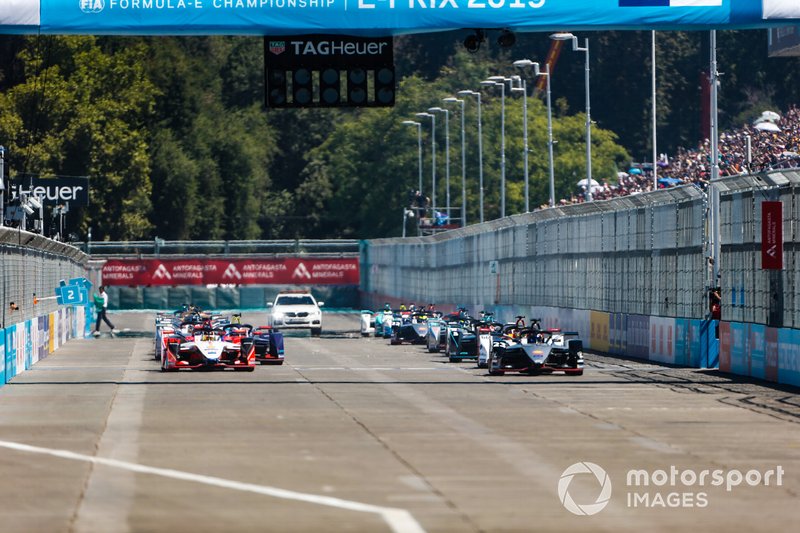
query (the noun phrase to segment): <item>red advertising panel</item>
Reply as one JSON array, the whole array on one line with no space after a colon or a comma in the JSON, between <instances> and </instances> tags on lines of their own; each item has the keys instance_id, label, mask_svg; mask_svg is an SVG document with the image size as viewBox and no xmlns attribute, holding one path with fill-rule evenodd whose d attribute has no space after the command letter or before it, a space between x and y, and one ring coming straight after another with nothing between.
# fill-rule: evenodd
<instances>
[{"instance_id":1,"label":"red advertising panel","mask_svg":"<svg viewBox=\"0 0 800 533\"><path fill-rule=\"evenodd\" d=\"M161 286L227 284L239 285L272 284L326 285L359 285L359 262L358 258L340 259L306 259L294 258L272 259L215 259L193 258L191 259L150 259L110 260L103 266L103 283L107 285L142 286Z\"/></svg>"},{"instance_id":2,"label":"red advertising panel","mask_svg":"<svg viewBox=\"0 0 800 533\"><path fill-rule=\"evenodd\" d=\"M783 266L782 262L783 250L782 215L782 203L779 201L764 201L762 205L762 269L773 269L780 270Z\"/></svg>"}]
</instances>

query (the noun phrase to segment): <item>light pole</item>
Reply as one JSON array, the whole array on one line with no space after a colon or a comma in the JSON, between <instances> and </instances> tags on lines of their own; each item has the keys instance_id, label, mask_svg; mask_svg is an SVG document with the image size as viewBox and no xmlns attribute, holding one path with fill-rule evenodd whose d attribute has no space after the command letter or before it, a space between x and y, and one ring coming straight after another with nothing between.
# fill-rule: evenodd
<instances>
[{"instance_id":1,"label":"light pole","mask_svg":"<svg viewBox=\"0 0 800 533\"><path fill-rule=\"evenodd\" d=\"M520 87L512 87L511 89L512 93L517 92L521 92L523 96L523 146L524 181L525 213L530 212L529 176L528 149L528 124L527 101L527 84L525 79L518 76L513 77L518 79Z\"/></svg>"},{"instance_id":2,"label":"light pole","mask_svg":"<svg viewBox=\"0 0 800 533\"><path fill-rule=\"evenodd\" d=\"M461 150L462 192L461 221L462 227L465 227L467 223L466 214L466 183L465 162L466 158L465 153L465 100L452 97L443 98L443 102L450 103L456 103L460 104L461 110Z\"/></svg>"},{"instance_id":3,"label":"light pole","mask_svg":"<svg viewBox=\"0 0 800 533\"><path fill-rule=\"evenodd\" d=\"M483 174L482 141L482 130L481 107L481 93L477 91L467 90L463 90L456 93L461 96L475 96L477 99L477 112L478 134L478 145L479 167L479 211L480 223L484 223L484 183Z\"/></svg>"},{"instance_id":4,"label":"light pole","mask_svg":"<svg viewBox=\"0 0 800 533\"><path fill-rule=\"evenodd\" d=\"M651 33L651 74L652 96L652 144L653 166L653 190L657 190L657 142L657 104L656 99L657 95L656 74L656 33L654 29Z\"/></svg>"},{"instance_id":5,"label":"light pole","mask_svg":"<svg viewBox=\"0 0 800 533\"><path fill-rule=\"evenodd\" d=\"M489 87L500 87L501 91L501 210L500 217L505 218L505 169L506 165L505 154L505 83L490 79L489 79L481 82L481 85ZM500 77L500 79L506 79L501 77Z\"/></svg>"},{"instance_id":6,"label":"light pole","mask_svg":"<svg viewBox=\"0 0 800 533\"><path fill-rule=\"evenodd\" d=\"M549 203L550 207L555 207L554 172L553 141L552 118L551 98L549 64L545 63L545 71L541 73L539 63L526 59L514 61L514 66L519 68L532 67L535 76L546 76L546 98L548 125L548 141L549 163L549 186L550 192Z\"/></svg>"},{"instance_id":7,"label":"light pole","mask_svg":"<svg viewBox=\"0 0 800 533\"><path fill-rule=\"evenodd\" d=\"M418 169L419 179L418 190L422 195L423 189L423 179L422 156L422 142L421 127L421 123L416 121L407 120L402 122L402 124L407 125L412 125L417 128L418 144Z\"/></svg>"},{"instance_id":8,"label":"light pole","mask_svg":"<svg viewBox=\"0 0 800 533\"><path fill-rule=\"evenodd\" d=\"M433 107L428 109L428 112L433 113L441 112L445 113L445 132L446 154L446 211L449 221L451 207L450 194L450 153L449 130L449 110L439 107Z\"/></svg>"},{"instance_id":9,"label":"light pole","mask_svg":"<svg viewBox=\"0 0 800 533\"><path fill-rule=\"evenodd\" d=\"M720 190L717 186L716 181L719 177L719 156L718 143L719 139L718 106L719 74L717 60L717 47L716 30L711 30L709 35L710 63L710 78L711 90L710 94L711 104L711 179L708 189L712 246L711 250L712 270L712 288L719 286L721 250L720 201Z\"/></svg>"},{"instance_id":10,"label":"light pole","mask_svg":"<svg viewBox=\"0 0 800 533\"><path fill-rule=\"evenodd\" d=\"M586 178L587 182L586 193L586 201L591 202L592 198L591 188L592 184L591 142L591 125L590 102L590 66L589 43L588 38L585 39L585 47L578 47L578 37L570 33L556 33L549 36L554 40L566 41L568 40L572 42L572 51L585 52L585 82L586 104L586 154L587 174Z\"/></svg>"},{"instance_id":11,"label":"light pole","mask_svg":"<svg viewBox=\"0 0 800 533\"><path fill-rule=\"evenodd\" d=\"M435 114L427 113L418 113L415 115L419 118L430 118L432 123L432 197L431 197L433 213L435 219L436 207L436 143L435 139L436 123L436 118Z\"/></svg>"}]
</instances>

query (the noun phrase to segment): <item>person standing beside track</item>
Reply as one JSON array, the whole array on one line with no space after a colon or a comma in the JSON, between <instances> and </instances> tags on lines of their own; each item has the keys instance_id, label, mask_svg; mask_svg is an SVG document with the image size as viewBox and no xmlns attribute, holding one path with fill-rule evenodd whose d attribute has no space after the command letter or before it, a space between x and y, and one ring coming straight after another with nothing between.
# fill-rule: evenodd
<instances>
[{"instance_id":1,"label":"person standing beside track","mask_svg":"<svg viewBox=\"0 0 800 533\"><path fill-rule=\"evenodd\" d=\"M100 331L101 320L105 322L111 329L112 334L117 332L116 328L109 320L106 314L108 305L108 295L105 290L105 286L99 286L98 291L100 292L94 296L94 302L97 309L97 317L94 335L96 337L100 335Z\"/></svg>"}]
</instances>

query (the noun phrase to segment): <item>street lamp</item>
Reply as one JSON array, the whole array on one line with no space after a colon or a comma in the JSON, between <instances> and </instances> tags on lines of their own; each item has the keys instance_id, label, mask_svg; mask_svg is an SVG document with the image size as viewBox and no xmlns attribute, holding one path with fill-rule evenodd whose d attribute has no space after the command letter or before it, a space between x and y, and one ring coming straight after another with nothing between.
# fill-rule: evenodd
<instances>
[{"instance_id":1,"label":"street lamp","mask_svg":"<svg viewBox=\"0 0 800 533\"><path fill-rule=\"evenodd\" d=\"M404 207L403 212L403 216L402 237L405 238L406 236L406 224L408 219L413 219L414 217L414 211L410 209Z\"/></svg>"},{"instance_id":2,"label":"street lamp","mask_svg":"<svg viewBox=\"0 0 800 533\"><path fill-rule=\"evenodd\" d=\"M589 42L587 37L585 40L585 47L578 47L578 38L571 33L555 33L549 36L551 39L559 41L572 41L572 51L585 52L585 82L586 104L586 144L587 174L586 201L592 202L592 192L591 194L592 178L591 149L591 126L590 103L590 86L589 82L590 70Z\"/></svg>"},{"instance_id":3,"label":"street lamp","mask_svg":"<svg viewBox=\"0 0 800 533\"><path fill-rule=\"evenodd\" d=\"M550 79L549 64L545 62L545 71L541 72L539 63L526 59L514 61L514 66L521 68L532 67L535 76L542 76L546 77L546 97L548 125L548 141L549 163L549 184L550 194L549 203L550 207L555 207L554 172L553 141L552 118Z\"/></svg>"},{"instance_id":4,"label":"street lamp","mask_svg":"<svg viewBox=\"0 0 800 533\"><path fill-rule=\"evenodd\" d=\"M422 194L423 188L423 179L422 156L422 145L421 124L420 122L408 120L402 121L402 124L407 125L412 125L417 128L418 144L418 168L419 180L418 191Z\"/></svg>"},{"instance_id":5,"label":"street lamp","mask_svg":"<svg viewBox=\"0 0 800 533\"><path fill-rule=\"evenodd\" d=\"M446 153L446 212L449 220L451 207L450 198L450 153L449 130L449 110L439 107L433 107L428 109L428 112L433 113L441 112L445 113L445 131Z\"/></svg>"},{"instance_id":6,"label":"street lamp","mask_svg":"<svg viewBox=\"0 0 800 533\"><path fill-rule=\"evenodd\" d=\"M463 90L456 93L460 96L475 96L477 99L477 112L478 134L478 145L479 167L479 211L480 223L484 223L484 190L483 169L482 146L482 131L481 108L481 93L477 91L467 90Z\"/></svg>"},{"instance_id":7,"label":"street lamp","mask_svg":"<svg viewBox=\"0 0 800 533\"><path fill-rule=\"evenodd\" d=\"M462 227L465 227L467 223L466 218L466 184L465 161L465 100L452 97L443 98L443 102L448 103L456 103L460 104L461 110L461 150L462 160L461 164L462 176L462 196L461 219L461 223Z\"/></svg>"},{"instance_id":8,"label":"street lamp","mask_svg":"<svg viewBox=\"0 0 800 533\"><path fill-rule=\"evenodd\" d=\"M481 82L481 86L492 87L500 87L501 91L501 218L505 218L505 167L506 167L505 152L505 78L501 77L494 77ZM504 80L503 82L497 81L493 78Z\"/></svg>"},{"instance_id":9,"label":"street lamp","mask_svg":"<svg viewBox=\"0 0 800 533\"><path fill-rule=\"evenodd\" d=\"M436 123L436 118L435 114L427 113L418 113L415 115L419 118L430 118L432 123L432 198L432 206L435 219L436 205L436 143L435 139Z\"/></svg>"},{"instance_id":10,"label":"street lamp","mask_svg":"<svg viewBox=\"0 0 800 533\"><path fill-rule=\"evenodd\" d=\"M518 80L520 86L511 88L512 93L521 92L523 96L523 146L524 181L525 213L530 212L529 193L529 178L528 147L527 92L527 84L525 79L518 76L515 76Z\"/></svg>"}]
</instances>

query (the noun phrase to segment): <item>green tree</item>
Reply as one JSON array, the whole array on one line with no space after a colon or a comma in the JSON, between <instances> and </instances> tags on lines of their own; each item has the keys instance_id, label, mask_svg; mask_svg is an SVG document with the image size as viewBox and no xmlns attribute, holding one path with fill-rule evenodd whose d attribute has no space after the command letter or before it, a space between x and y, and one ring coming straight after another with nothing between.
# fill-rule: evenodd
<instances>
[{"instance_id":1,"label":"green tree","mask_svg":"<svg viewBox=\"0 0 800 533\"><path fill-rule=\"evenodd\" d=\"M27 39L27 45L19 54L25 73L25 80L0 94L0 137L5 138L12 154L10 167L20 173L47 175L89 175L91 202L82 221L82 229L94 228L94 238L131 239L147 235L151 227L148 217L151 209L149 173L146 138L141 127L152 110L153 87L143 74L142 63L146 50L139 46L132 46L112 55L102 52L94 37L33 37ZM51 53L43 54L43 48L48 48Z\"/></svg>"}]
</instances>

